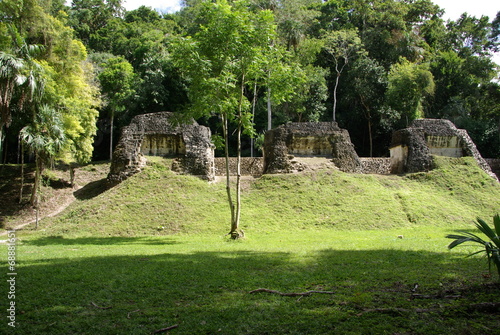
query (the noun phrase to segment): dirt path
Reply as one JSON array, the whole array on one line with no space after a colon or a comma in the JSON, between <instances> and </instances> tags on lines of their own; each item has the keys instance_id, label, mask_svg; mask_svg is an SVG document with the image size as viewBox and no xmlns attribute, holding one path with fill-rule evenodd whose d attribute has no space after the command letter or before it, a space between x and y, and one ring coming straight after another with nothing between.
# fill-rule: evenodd
<instances>
[{"instance_id":1,"label":"dirt path","mask_svg":"<svg viewBox=\"0 0 500 335\"><path fill-rule=\"evenodd\" d=\"M87 165L76 169L75 176L75 187L70 187L67 181L69 176L69 171L64 169L50 170L49 173L51 179L43 185L41 194L43 199L40 204L39 215L38 221L51 217L56 216L77 200L78 194L83 190L85 192L87 186L105 178L109 170L109 163L98 163ZM17 230L22 229L36 222L36 212L28 203L30 189L33 179L33 172L28 169L25 172L25 185L23 193L23 203L19 205L19 195L20 183L19 166L7 166L0 169L2 182L0 193L0 225L2 222L4 228L0 232L0 236L5 236L8 230Z\"/></svg>"},{"instance_id":2,"label":"dirt path","mask_svg":"<svg viewBox=\"0 0 500 335\"><path fill-rule=\"evenodd\" d=\"M46 218L55 216L60 213L73 203L76 199L72 192L60 200L61 202L58 203L58 207L53 208L48 212L40 209L38 220L40 221ZM36 213L33 209L33 213L31 216L35 216L33 219L28 219L26 215L24 215L26 221L22 223L13 226L8 229L11 230L20 230L31 224L36 223L36 214ZM7 234L8 230L0 232L0 236L3 236Z\"/></svg>"}]
</instances>

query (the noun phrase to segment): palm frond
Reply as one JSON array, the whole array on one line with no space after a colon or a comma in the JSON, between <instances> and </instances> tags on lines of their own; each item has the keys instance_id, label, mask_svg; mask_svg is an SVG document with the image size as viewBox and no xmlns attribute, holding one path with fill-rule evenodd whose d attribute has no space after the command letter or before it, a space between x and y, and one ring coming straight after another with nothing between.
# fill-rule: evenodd
<instances>
[{"instance_id":1,"label":"palm frond","mask_svg":"<svg viewBox=\"0 0 500 335\"><path fill-rule=\"evenodd\" d=\"M495 232L491 228L485 221L479 218L477 218L477 220L476 227L489 238L492 239L493 239L497 236Z\"/></svg>"},{"instance_id":2,"label":"palm frond","mask_svg":"<svg viewBox=\"0 0 500 335\"><path fill-rule=\"evenodd\" d=\"M476 227L485 235L489 238L489 241L483 239L475 234L467 232L462 235L454 234L445 235L446 237L455 240L447 246L450 249L467 242L472 242L481 244L484 248L467 256L469 257L484 252L488 260L488 266L491 273L491 264L493 263L497 268L498 273L500 277L500 226L500 215L498 214L494 216L494 230L483 220L477 217Z\"/></svg>"}]
</instances>

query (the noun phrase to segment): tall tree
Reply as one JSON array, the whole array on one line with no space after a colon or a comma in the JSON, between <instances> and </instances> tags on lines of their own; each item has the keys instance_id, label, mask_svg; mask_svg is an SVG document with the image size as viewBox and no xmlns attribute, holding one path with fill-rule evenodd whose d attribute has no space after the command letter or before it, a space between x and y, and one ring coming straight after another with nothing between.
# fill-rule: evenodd
<instances>
[{"instance_id":1,"label":"tall tree","mask_svg":"<svg viewBox=\"0 0 500 335\"><path fill-rule=\"evenodd\" d=\"M125 111L127 107L127 103L135 91L133 87L135 76L132 65L121 56L108 59L103 65L103 69L99 76L102 92L106 97L106 101L110 111L110 136L109 159L112 160L113 144L113 131L115 114Z\"/></svg>"},{"instance_id":2,"label":"tall tree","mask_svg":"<svg viewBox=\"0 0 500 335\"><path fill-rule=\"evenodd\" d=\"M61 118L60 113L46 105L42 105L37 111L32 122L21 130L20 135L21 139L26 145L35 155L35 180L30 201L31 205L38 208L38 196L40 185L41 176L45 165L60 152L64 145L65 137L63 122Z\"/></svg>"},{"instance_id":3,"label":"tall tree","mask_svg":"<svg viewBox=\"0 0 500 335\"><path fill-rule=\"evenodd\" d=\"M229 234L234 240L242 236L239 226L241 213L241 174L240 169L241 147L241 136L243 132L250 134L254 131L252 121L251 104L245 93L247 86L251 86L263 65L263 58L266 54L274 34L273 16L270 11L260 11L256 14L250 12L244 2L236 2L231 5L224 1L218 1L214 3L201 3L200 12L204 23L193 37L180 40L175 54L177 62L189 80L189 93L192 115L196 116L216 114L220 119L222 124L226 163L226 191L231 214L231 222ZM236 192L234 196L231 188L229 166L229 124L234 123L236 128L237 158Z\"/></svg>"},{"instance_id":4,"label":"tall tree","mask_svg":"<svg viewBox=\"0 0 500 335\"><path fill-rule=\"evenodd\" d=\"M392 66L388 76L388 88L386 92L386 103L391 107L401 113L402 126L408 126L411 121L424 116L424 111L423 104L426 98L434 94L435 89L435 85L432 73L429 70L429 64L418 64L412 63L402 57L400 62Z\"/></svg>"},{"instance_id":5,"label":"tall tree","mask_svg":"<svg viewBox=\"0 0 500 335\"><path fill-rule=\"evenodd\" d=\"M352 59L363 52L363 46L356 30L342 30L338 31L329 31L324 37L324 49L334 62L335 78L335 82L333 92L333 109L332 114L334 123L336 121L337 91L341 74Z\"/></svg>"},{"instance_id":6,"label":"tall tree","mask_svg":"<svg viewBox=\"0 0 500 335\"><path fill-rule=\"evenodd\" d=\"M363 115L367 122L368 135L369 139L369 156L373 158L373 146L374 128L380 118L379 112L384 102L384 94L387 87L387 77L385 69L374 60L366 56L358 58L352 65L347 78L351 85L349 87L349 98L353 103L353 112L357 112L358 106L362 113L357 113Z\"/></svg>"},{"instance_id":7,"label":"tall tree","mask_svg":"<svg viewBox=\"0 0 500 335\"><path fill-rule=\"evenodd\" d=\"M40 52L41 47L37 45L27 45L25 41L19 37L13 39L13 53L7 53L0 50L0 153L2 152L3 136L3 128L10 125L12 121L11 103L17 91L17 104L21 110L24 102L31 103L37 97L39 97L44 85L45 80L43 76L41 66L33 58ZM15 28L11 27L15 35Z\"/></svg>"}]
</instances>

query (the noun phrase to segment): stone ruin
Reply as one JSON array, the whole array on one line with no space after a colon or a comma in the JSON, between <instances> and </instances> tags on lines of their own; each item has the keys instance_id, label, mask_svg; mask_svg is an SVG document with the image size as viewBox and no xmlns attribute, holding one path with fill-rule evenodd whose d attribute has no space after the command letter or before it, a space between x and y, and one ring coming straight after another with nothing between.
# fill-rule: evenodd
<instances>
[{"instance_id":1,"label":"stone ruin","mask_svg":"<svg viewBox=\"0 0 500 335\"><path fill-rule=\"evenodd\" d=\"M422 119L413 121L410 127L394 132L390 149L390 158L359 158L351 141L347 130L339 128L336 122L300 123L288 123L266 132L264 143L264 158L242 157L242 174L257 176L262 174L289 173L306 170L319 161L319 168L333 168L352 173L361 173L396 174L429 171L433 168L432 155L455 157L473 156L484 171L497 180L488 163L480 154L465 130L458 129L449 120ZM175 114L166 112L139 115L133 118L129 126L123 128L121 137L114 151L108 181L112 184L117 183L138 172L146 165L146 155L173 157L172 170L186 174L197 175L209 181L214 180L216 175L225 175L225 162L223 158L215 158L210 129L199 125L192 119L189 124L182 124ZM230 158L231 175L235 174L235 158Z\"/></svg>"},{"instance_id":2,"label":"stone ruin","mask_svg":"<svg viewBox=\"0 0 500 335\"><path fill-rule=\"evenodd\" d=\"M391 163L391 173L395 174L428 171L432 168L432 155L452 157L457 157L470 156L474 157L481 168L489 175L498 180L496 176L492 171L488 163L483 159L466 130L461 129L457 129L451 121L442 119L419 119L413 121L410 127L394 132L390 149Z\"/></svg>"},{"instance_id":3,"label":"stone ruin","mask_svg":"<svg viewBox=\"0 0 500 335\"><path fill-rule=\"evenodd\" d=\"M340 170L346 172L361 172L362 168L361 162L351 142L347 130L339 128L336 122L318 122L316 123L288 123L266 132L264 143L264 173L288 173L304 169L300 162L295 158L300 157L323 157L327 158Z\"/></svg>"},{"instance_id":4,"label":"stone ruin","mask_svg":"<svg viewBox=\"0 0 500 335\"><path fill-rule=\"evenodd\" d=\"M108 181L113 184L120 182L141 170L146 165L146 155L169 157L174 158L172 169L181 173L201 176L203 179L211 180L215 179L214 170L214 146L211 141L211 130L207 127L201 126L193 120L185 125L175 114L168 112L161 112L134 116L129 126L124 127L119 141L113 154Z\"/></svg>"}]
</instances>

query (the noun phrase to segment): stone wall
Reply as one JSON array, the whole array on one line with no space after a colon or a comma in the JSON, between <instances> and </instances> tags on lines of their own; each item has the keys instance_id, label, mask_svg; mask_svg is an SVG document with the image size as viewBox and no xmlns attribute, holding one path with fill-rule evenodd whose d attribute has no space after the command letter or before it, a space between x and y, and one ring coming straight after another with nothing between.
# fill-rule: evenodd
<instances>
[{"instance_id":1,"label":"stone wall","mask_svg":"<svg viewBox=\"0 0 500 335\"><path fill-rule=\"evenodd\" d=\"M391 158L386 158L378 157L376 158L360 158L362 166L362 173L367 174L391 174Z\"/></svg>"},{"instance_id":2,"label":"stone wall","mask_svg":"<svg viewBox=\"0 0 500 335\"><path fill-rule=\"evenodd\" d=\"M113 154L108 181L112 183L120 182L135 173L139 172L146 162L145 155L156 155L170 157L174 157L173 169L177 172L201 176L209 180L214 180L214 147L211 141L211 133L208 127L200 126L193 119L186 125L175 114L168 112L139 115L133 118L129 126L123 128L121 136Z\"/></svg>"},{"instance_id":3,"label":"stone wall","mask_svg":"<svg viewBox=\"0 0 500 335\"><path fill-rule=\"evenodd\" d=\"M246 176L259 176L263 174L263 165L264 161L263 157L241 157L241 162L240 167L241 171L241 175ZM215 157L215 176L225 176L226 174L225 157ZM236 176L237 172L237 157L230 157L229 160L230 175Z\"/></svg>"},{"instance_id":4,"label":"stone wall","mask_svg":"<svg viewBox=\"0 0 500 335\"><path fill-rule=\"evenodd\" d=\"M322 156L331 158L337 167L344 172L361 172L361 163L350 140L347 130L339 128L337 124L333 122L320 122L316 123L288 123L266 132L264 144L264 173L289 173L294 171L293 158L296 156Z\"/></svg>"},{"instance_id":5,"label":"stone wall","mask_svg":"<svg viewBox=\"0 0 500 335\"><path fill-rule=\"evenodd\" d=\"M493 178L498 180L488 164L482 157L465 129L457 129L451 121L442 119L421 119L413 121L409 128L404 129L394 132L390 149L391 153L391 173L398 173L429 171L432 167L432 155L455 157L470 156L474 157L481 168Z\"/></svg>"}]
</instances>

